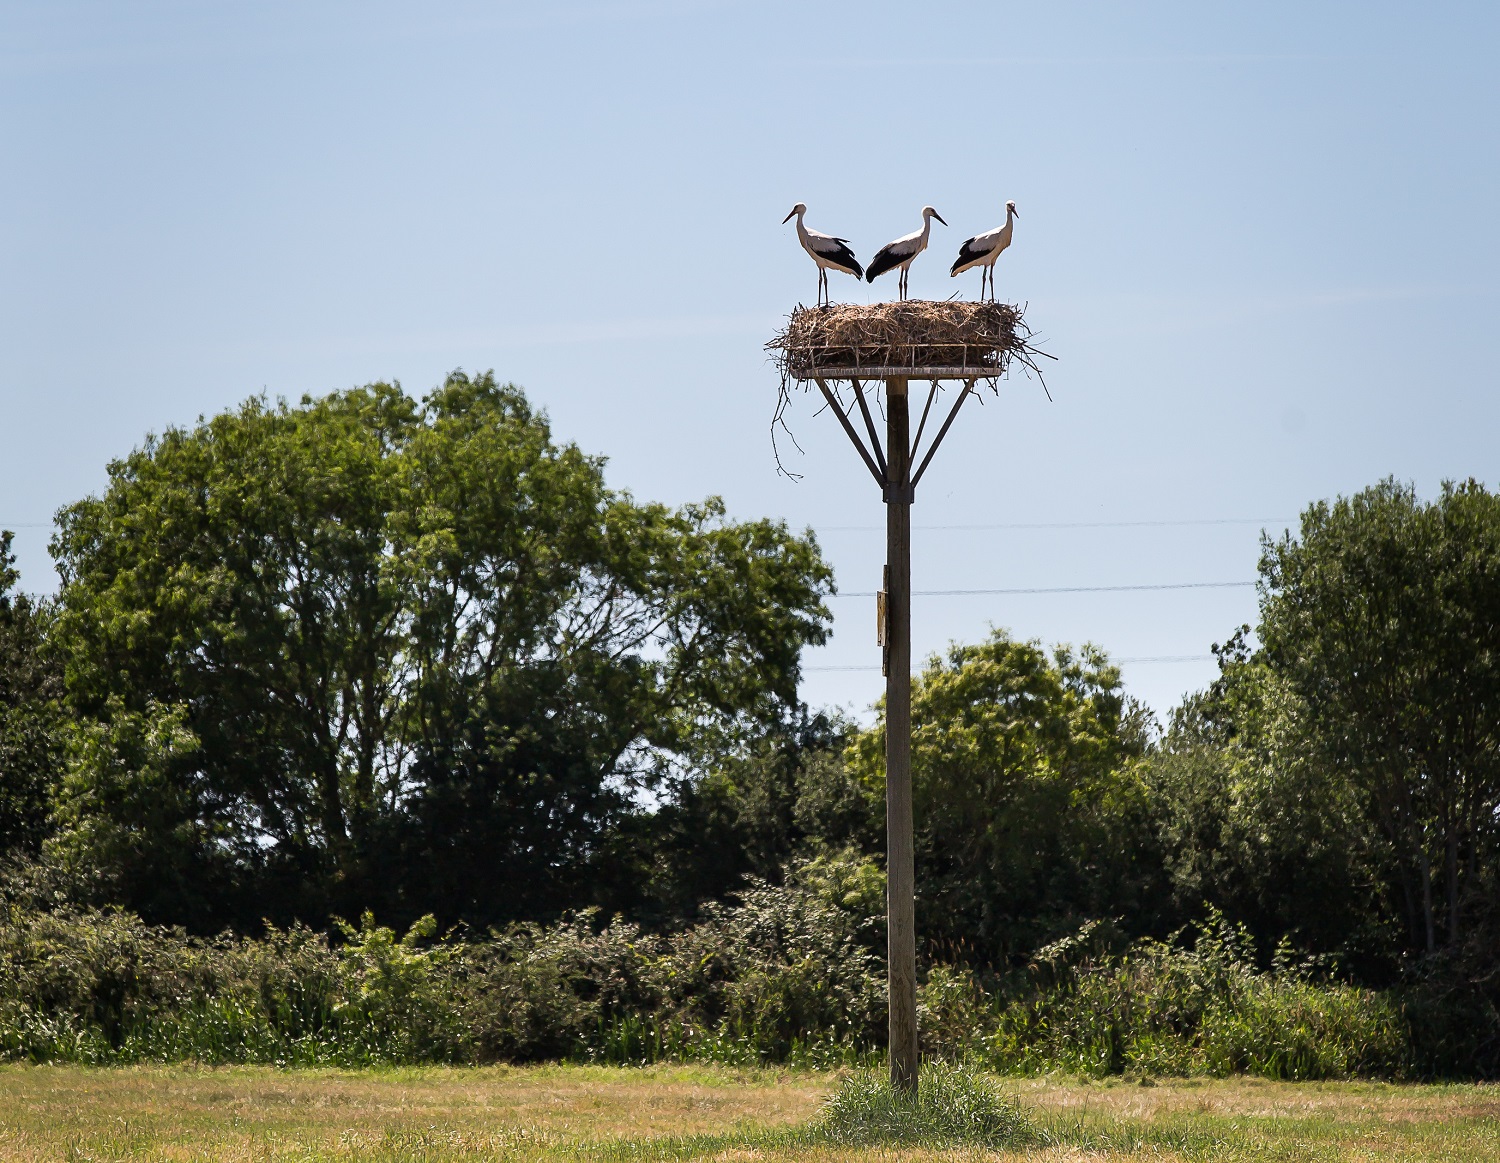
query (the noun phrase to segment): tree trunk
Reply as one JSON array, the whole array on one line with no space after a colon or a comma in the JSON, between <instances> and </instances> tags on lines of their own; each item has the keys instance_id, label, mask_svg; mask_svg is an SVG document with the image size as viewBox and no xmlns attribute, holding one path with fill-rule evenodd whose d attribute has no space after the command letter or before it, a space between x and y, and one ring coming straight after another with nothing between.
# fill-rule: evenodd
<instances>
[{"instance_id":1,"label":"tree trunk","mask_svg":"<svg viewBox=\"0 0 1500 1163\"><path fill-rule=\"evenodd\" d=\"M1456 831L1451 829L1447 839L1445 869L1448 922L1448 946L1457 947L1460 929L1458 907L1459 896L1458 891L1458 845Z\"/></svg>"},{"instance_id":2,"label":"tree trunk","mask_svg":"<svg viewBox=\"0 0 1500 1163\"><path fill-rule=\"evenodd\" d=\"M1419 856L1422 879L1422 900L1426 950L1429 955L1435 952L1435 923L1433 907L1431 863L1426 847L1424 835L1422 845L1419 850Z\"/></svg>"}]
</instances>

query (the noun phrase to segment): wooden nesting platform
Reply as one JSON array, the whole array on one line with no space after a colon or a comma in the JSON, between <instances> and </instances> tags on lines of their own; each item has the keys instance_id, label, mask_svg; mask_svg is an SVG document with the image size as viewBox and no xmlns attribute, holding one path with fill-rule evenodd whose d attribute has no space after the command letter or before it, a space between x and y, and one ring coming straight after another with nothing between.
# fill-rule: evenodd
<instances>
[{"instance_id":1,"label":"wooden nesting platform","mask_svg":"<svg viewBox=\"0 0 1500 1163\"><path fill-rule=\"evenodd\" d=\"M766 345L778 364L784 381L923 379L994 379L1005 374L1013 357L1028 362L1030 333L1020 308L1007 303L919 300L866 305L848 304L794 309L785 328Z\"/></svg>"}]
</instances>

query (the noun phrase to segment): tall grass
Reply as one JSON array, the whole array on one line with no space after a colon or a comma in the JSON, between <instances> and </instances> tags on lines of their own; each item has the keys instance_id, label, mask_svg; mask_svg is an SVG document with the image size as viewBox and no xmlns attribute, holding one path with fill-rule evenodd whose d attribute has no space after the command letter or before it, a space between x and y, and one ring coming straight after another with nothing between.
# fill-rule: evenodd
<instances>
[{"instance_id":1,"label":"tall grass","mask_svg":"<svg viewBox=\"0 0 1500 1163\"><path fill-rule=\"evenodd\" d=\"M1002 1096L989 1078L969 1067L933 1062L922 1067L915 1097L894 1090L885 1074L862 1070L846 1077L830 1097L812 1133L819 1140L847 1146L974 1146L1001 1148L1040 1143L1042 1135L1014 1101Z\"/></svg>"}]
</instances>

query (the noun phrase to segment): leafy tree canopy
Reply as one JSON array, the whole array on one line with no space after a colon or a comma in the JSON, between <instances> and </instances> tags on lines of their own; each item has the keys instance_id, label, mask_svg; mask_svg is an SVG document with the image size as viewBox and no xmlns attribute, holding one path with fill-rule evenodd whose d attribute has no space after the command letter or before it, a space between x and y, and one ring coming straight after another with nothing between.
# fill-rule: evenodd
<instances>
[{"instance_id":1,"label":"leafy tree canopy","mask_svg":"<svg viewBox=\"0 0 1500 1163\"><path fill-rule=\"evenodd\" d=\"M831 574L814 541L771 521L729 522L719 500L672 509L608 489L601 460L558 442L518 388L457 372L420 403L387 383L277 406L258 399L187 429L170 429L112 467L107 491L64 510L52 548L61 577L57 636L65 651L68 698L80 721L58 807L57 856L108 870L119 898L150 915L203 926L228 920L355 915L372 903L385 915L490 921L547 914L586 896L599 837L628 805L633 788L651 784L723 733L784 720L795 703L801 648L825 639Z\"/></svg>"},{"instance_id":2,"label":"leafy tree canopy","mask_svg":"<svg viewBox=\"0 0 1500 1163\"><path fill-rule=\"evenodd\" d=\"M1302 735L1329 780L1346 782L1370 826L1369 844L1382 847L1390 911L1406 917L1410 946L1428 952L1459 945L1471 925L1491 918L1500 846L1500 498L1473 481L1445 485L1439 499L1423 504L1412 489L1389 479L1350 498L1314 505L1303 514L1300 533L1265 545L1260 569L1264 580L1260 633L1266 662L1305 706Z\"/></svg>"},{"instance_id":3,"label":"leafy tree canopy","mask_svg":"<svg viewBox=\"0 0 1500 1163\"><path fill-rule=\"evenodd\" d=\"M1180 901L1187 907L1218 906L1270 938L1288 935L1303 947L1336 954L1367 979L1390 978L1411 955L1448 957L1492 967L1500 939L1500 743L1500 499L1475 482L1445 485L1438 499L1423 503L1410 487L1388 480L1354 495L1307 508L1297 533L1263 543L1259 647L1252 646L1247 626L1220 652L1221 678L1180 707L1151 770L1168 864Z\"/></svg>"},{"instance_id":4,"label":"leafy tree canopy","mask_svg":"<svg viewBox=\"0 0 1500 1163\"><path fill-rule=\"evenodd\" d=\"M19 579L11 549L13 534L0 530L0 853L16 856L35 856L47 832L50 800L61 772L60 722L61 670L55 655L47 649L47 630L51 613L50 606L14 591Z\"/></svg>"},{"instance_id":5,"label":"leafy tree canopy","mask_svg":"<svg viewBox=\"0 0 1500 1163\"><path fill-rule=\"evenodd\" d=\"M932 657L912 688L912 770L917 839L918 922L931 945L948 955L1002 963L1070 930L1087 919L1131 911L1148 922L1158 878L1139 760L1149 743L1147 714L1120 694L1119 672L1093 647L1075 655L1064 647L1049 657L1040 647L996 632L983 644L952 647L946 657ZM878 724L852 741L847 760L865 784L884 796L884 708Z\"/></svg>"}]
</instances>

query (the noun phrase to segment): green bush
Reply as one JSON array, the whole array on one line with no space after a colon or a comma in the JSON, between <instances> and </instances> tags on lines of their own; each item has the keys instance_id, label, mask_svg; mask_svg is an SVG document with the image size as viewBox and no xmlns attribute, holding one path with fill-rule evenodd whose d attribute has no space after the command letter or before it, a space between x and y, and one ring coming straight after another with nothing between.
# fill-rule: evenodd
<instances>
[{"instance_id":1,"label":"green bush","mask_svg":"<svg viewBox=\"0 0 1500 1163\"><path fill-rule=\"evenodd\" d=\"M1054 983L998 1008L981 1052L996 1068L1028 1072L1058 1070L1096 1076L1113 1073L1224 1074L1241 1072L1281 1079L1325 1079L1357 1075L1398 1076L1409 1069L1409 1032L1400 1008L1388 995L1316 978L1318 965L1293 963L1283 948L1269 971L1258 969L1249 933L1216 918L1198 928L1192 949L1162 942L1142 941L1119 957L1090 955L1061 969L1043 953L1039 960Z\"/></svg>"},{"instance_id":2,"label":"green bush","mask_svg":"<svg viewBox=\"0 0 1500 1163\"><path fill-rule=\"evenodd\" d=\"M366 914L358 928L342 923L333 938L301 928L268 931L262 938L200 940L117 911L44 913L11 906L0 920L0 1057L85 1062L167 1061L325 1063L529 1061L573 1057L616 1062L701 1058L747 1063L770 1061L847 1062L876 1049L884 1024L883 975L867 940L868 918L832 903L815 887L759 885L747 889L738 905L711 907L701 923L674 934L652 934L619 920L606 924L588 912L551 926L519 925L476 939L436 939L429 917L401 937Z\"/></svg>"},{"instance_id":3,"label":"green bush","mask_svg":"<svg viewBox=\"0 0 1500 1163\"><path fill-rule=\"evenodd\" d=\"M483 936L438 938L427 918L400 936L368 916L327 936L304 928L270 929L260 938L195 939L118 912L42 912L13 905L0 915L0 1059L79 1062L182 1061L357 1065L376 1063L533 1061L568 1058L627 1064L682 1058L733 1063L860 1064L881 1052L885 1020L883 965L876 953L869 892L849 894L825 866L782 887L754 884L736 904L710 907L698 925L664 934L583 912L551 926L518 925ZM1282 950L1270 968L1260 969L1245 931L1214 920L1185 942L1140 942L1115 955L1105 951L1096 925L1039 953L1027 982L1007 990L964 969L934 965L919 989L923 1057L1016 1072L1223 1074L1241 1072L1291 1079L1400 1075L1433 1067L1416 1056L1407 1011L1395 996L1340 984Z\"/></svg>"}]
</instances>

